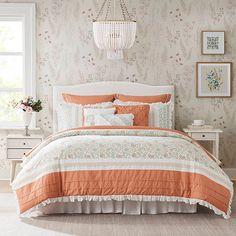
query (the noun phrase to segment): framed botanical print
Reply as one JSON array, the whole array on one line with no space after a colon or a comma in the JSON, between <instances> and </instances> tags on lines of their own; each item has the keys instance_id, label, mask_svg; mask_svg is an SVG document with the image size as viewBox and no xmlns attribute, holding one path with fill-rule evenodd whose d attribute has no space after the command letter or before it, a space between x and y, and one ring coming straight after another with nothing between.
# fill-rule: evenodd
<instances>
[{"instance_id":1,"label":"framed botanical print","mask_svg":"<svg viewBox=\"0 0 236 236\"><path fill-rule=\"evenodd\" d=\"M231 97L232 95L232 62L197 62L196 67L196 93L197 97Z\"/></svg>"},{"instance_id":2,"label":"framed botanical print","mask_svg":"<svg viewBox=\"0 0 236 236\"><path fill-rule=\"evenodd\" d=\"M202 54L207 55L217 55L224 54L225 52L225 32L223 31L202 31Z\"/></svg>"}]
</instances>

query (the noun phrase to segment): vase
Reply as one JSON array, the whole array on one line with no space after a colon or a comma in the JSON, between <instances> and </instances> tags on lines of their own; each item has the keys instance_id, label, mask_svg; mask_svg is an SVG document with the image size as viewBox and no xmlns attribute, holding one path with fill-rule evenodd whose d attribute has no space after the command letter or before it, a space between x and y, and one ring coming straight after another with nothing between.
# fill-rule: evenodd
<instances>
[{"instance_id":1,"label":"vase","mask_svg":"<svg viewBox=\"0 0 236 236\"><path fill-rule=\"evenodd\" d=\"M23 118L25 129L25 134L23 135L28 136L30 136L29 131L29 126L31 122L32 118L32 112L23 112Z\"/></svg>"}]
</instances>

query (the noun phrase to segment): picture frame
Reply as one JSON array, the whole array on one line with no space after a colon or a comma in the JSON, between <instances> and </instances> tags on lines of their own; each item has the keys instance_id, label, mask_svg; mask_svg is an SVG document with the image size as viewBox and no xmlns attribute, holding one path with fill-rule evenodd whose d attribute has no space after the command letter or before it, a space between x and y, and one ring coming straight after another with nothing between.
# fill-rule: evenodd
<instances>
[{"instance_id":1,"label":"picture frame","mask_svg":"<svg viewBox=\"0 0 236 236\"><path fill-rule=\"evenodd\" d=\"M227 98L232 97L232 62L197 62L196 65L196 97L201 98Z\"/></svg>"},{"instance_id":2,"label":"picture frame","mask_svg":"<svg viewBox=\"0 0 236 236\"><path fill-rule=\"evenodd\" d=\"M202 48L201 46L202 55L221 55L225 54L225 31L202 31L201 36L201 40Z\"/></svg>"}]
</instances>

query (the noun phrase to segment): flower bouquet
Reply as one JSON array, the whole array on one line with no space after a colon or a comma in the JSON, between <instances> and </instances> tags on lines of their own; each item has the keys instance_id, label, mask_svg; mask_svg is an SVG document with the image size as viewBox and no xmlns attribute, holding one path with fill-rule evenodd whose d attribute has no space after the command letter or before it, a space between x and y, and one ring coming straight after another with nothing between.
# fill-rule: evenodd
<instances>
[{"instance_id":1,"label":"flower bouquet","mask_svg":"<svg viewBox=\"0 0 236 236\"><path fill-rule=\"evenodd\" d=\"M16 100L11 101L11 103L10 105L14 108L21 109L23 112L23 117L25 128L25 136L30 136L28 132L28 128L31 122L32 116L32 112L38 112L42 110L41 100L34 100L33 97L29 96L23 99L18 102L14 101Z\"/></svg>"}]
</instances>

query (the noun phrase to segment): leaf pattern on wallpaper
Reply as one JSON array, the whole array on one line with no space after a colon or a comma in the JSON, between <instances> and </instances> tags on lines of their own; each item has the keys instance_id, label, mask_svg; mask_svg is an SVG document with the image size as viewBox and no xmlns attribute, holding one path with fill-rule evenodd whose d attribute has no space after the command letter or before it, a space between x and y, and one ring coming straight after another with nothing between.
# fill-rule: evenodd
<instances>
[{"instance_id":1,"label":"leaf pattern on wallpaper","mask_svg":"<svg viewBox=\"0 0 236 236\"><path fill-rule=\"evenodd\" d=\"M97 14L101 1L93 0L34 0L37 4L37 32L36 36L37 50L37 95L43 102L44 110L38 114L37 120L40 127L49 135L52 131L52 85L65 85L99 81L117 80L137 82L156 85L174 84L176 88L176 128L182 128L188 124L194 119L203 119L208 123L213 124L218 128L222 128L220 156L226 167L236 167L236 142L235 138L236 134L236 96L230 99L197 99L195 93L196 72L195 67L196 61L232 61L234 66L236 59L236 26L231 22L236 22L236 1L228 0L197 0L146 0L128 1L128 9L136 18L138 25L136 41L133 47L125 52L125 61L110 61L106 59L106 52L98 49L95 45L92 33L92 19ZM222 56L201 56L201 30L212 29L226 30L226 54ZM6 132L0 132L0 179L3 172L7 174L9 165L6 161L5 140ZM6 1L0 0L0 2L31 2L33 1L13 0ZM235 95L235 82L233 82L234 93Z\"/></svg>"}]
</instances>

